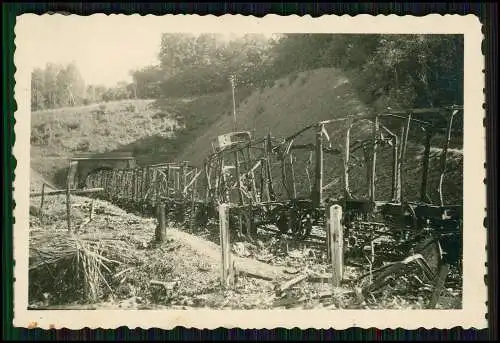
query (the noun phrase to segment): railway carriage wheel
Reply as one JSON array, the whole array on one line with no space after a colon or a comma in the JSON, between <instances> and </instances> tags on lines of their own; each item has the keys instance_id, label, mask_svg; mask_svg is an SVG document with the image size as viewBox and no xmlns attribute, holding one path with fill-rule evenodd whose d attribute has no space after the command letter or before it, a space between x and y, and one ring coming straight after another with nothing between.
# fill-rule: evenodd
<instances>
[{"instance_id":1,"label":"railway carriage wheel","mask_svg":"<svg viewBox=\"0 0 500 343\"><path fill-rule=\"evenodd\" d=\"M276 225L276 226L281 234L285 234L288 233L289 229L289 224L288 211L286 208L278 207L272 210L269 215L269 219L272 224Z\"/></svg>"},{"instance_id":2,"label":"railway carriage wheel","mask_svg":"<svg viewBox=\"0 0 500 343\"><path fill-rule=\"evenodd\" d=\"M411 231L417 228L418 220L415 211L411 205L407 203L403 203L401 206L401 212L399 234L401 240L405 241L409 239L409 235Z\"/></svg>"},{"instance_id":3,"label":"railway carriage wheel","mask_svg":"<svg viewBox=\"0 0 500 343\"><path fill-rule=\"evenodd\" d=\"M416 228L417 224L417 217L415 211L412 206L407 203L403 203L402 206L402 212L404 224L411 229Z\"/></svg>"},{"instance_id":4,"label":"railway carriage wheel","mask_svg":"<svg viewBox=\"0 0 500 343\"><path fill-rule=\"evenodd\" d=\"M307 238L311 232L314 223L314 219L313 214L311 210L302 210L295 213L294 224L292 227L292 233L297 239L302 240Z\"/></svg>"}]
</instances>

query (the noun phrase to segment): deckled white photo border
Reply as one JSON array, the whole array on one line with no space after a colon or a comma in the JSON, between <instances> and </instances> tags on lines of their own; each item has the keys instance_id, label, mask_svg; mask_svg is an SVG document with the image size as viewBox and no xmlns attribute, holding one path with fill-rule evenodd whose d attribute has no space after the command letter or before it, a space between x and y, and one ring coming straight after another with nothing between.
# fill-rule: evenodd
<instances>
[{"instance_id":1,"label":"deckled white photo border","mask_svg":"<svg viewBox=\"0 0 500 343\"><path fill-rule=\"evenodd\" d=\"M291 328L344 329L352 327L371 328L402 328L406 329L463 327L481 329L487 327L486 313L487 287L484 282L486 255L486 229L482 226L486 213L486 187L483 182L485 175L485 130L483 126L484 110L484 57L481 51L482 36L480 20L475 16L443 15L434 14L421 17L392 15L324 16L318 18L293 16L268 15L263 18L238 15L211 16L188 15L143 16L137 15L112 15L96 14L89 16L68 15L63 22L78 21L108 20L111 26L115 20L125 20L139 28L144 21L157 21L163 25L166 32L205 32L344 33L383 33L464 34L465 63L464 136L464 259L463 309L457 310L237 310L80 310L28 311L28 252L30 154L30 76L33 61L38 57L27 50L31 32L43 29L43 23L52 20L51 15L24 14L17 18L15 30L15 98L17 105L15 116L15 141L13 153L17 161L13 195L15 224L13 229L15 266L14 273L14 327L61 328L80 329L85 327L111 329L123 326L147 328L171 329L177 326L202 329L229 328L255 329Z\"/></svg>"}]
</instances>

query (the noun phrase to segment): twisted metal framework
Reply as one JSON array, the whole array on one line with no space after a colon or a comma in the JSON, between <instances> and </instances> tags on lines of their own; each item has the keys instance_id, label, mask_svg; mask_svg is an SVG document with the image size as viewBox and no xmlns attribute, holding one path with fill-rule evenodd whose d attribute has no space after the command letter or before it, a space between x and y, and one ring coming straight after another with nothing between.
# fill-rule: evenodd
<instances>
[{"instance_id":1,"label":"twisted metal framework","mask_svg":"<svg viewBox=\"0 0 500 343\"><path fill-rule=\"evenodd\" d=\"M133 169L103 170L89 175L86 183L89 188L101 187L105 189L104 197L121 206L153 214L158 203L164 203L171 220L183 225L204 227L212 220L217 220L217 206L222 203L231 203L230 225L244 235L255 235L258 227L273 225L283 234L288 233L301 240L309 238L314 227L324 227L326 207L338 203L344 208L345 238L348 246L364 245L358 239L360 234L370 230L370 238L383 227L393 234L399 235L403 244L418 242L431 231L437 241L448 235L461 240L462 220L462 205L445 205L442 185L447 169L447 156L454 118L464 109L459 106L440 108L412 109L401 111L388 111L374 115L359 115L322 121L308 126L285 138L275 138L270 134L260 139L253 139L249 132L243 131L220 136L212 144L212 150L200 166L194 166L186 162L157 164ZM419 201L407 201L404 195L406 151L411 126L425 134L425 146L422 161L422 174ZM437 133L446 135L440 158L439 199L439 203L432 203L428 195L429 164L432 139ZM379 200L377 196L377 157L379 150L389 147L392 151L391 190L390 199ZM352 188L361 189L359 184L350 182L354 165L359 164L355 154L363 151L367 187L357 196ZM400 134L385 124L390 117L392 123L400 121ZM364 131L365 139L355 139L356 130ZM305 177L297 181L299 168L305 173ZM301 166L297 159L299 155L305 158ZM341 165L341 171L334 169L330 165ZM340 127L344 130L342 136L337 135ZM325 168L326 159L332 163Z\"/></svg>"}]
</instances>

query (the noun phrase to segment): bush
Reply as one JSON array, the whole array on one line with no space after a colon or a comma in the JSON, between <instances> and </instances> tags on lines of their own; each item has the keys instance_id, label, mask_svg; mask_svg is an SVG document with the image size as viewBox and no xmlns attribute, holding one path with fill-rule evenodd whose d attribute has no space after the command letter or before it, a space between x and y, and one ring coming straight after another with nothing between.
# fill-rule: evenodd
<instances>
[{"instance_id":1,"label":"bush","mask_svg":"<svg viewBox=\"0 0 500 343\"><path fill-rule=\"evenodd\" d=\"M194 96L219 92L230 89L230 84L226 74L220 73L212 67L196 67L178 74L164 82L162 86L162 90L163 94L167 94L170 96Z\"/></svg>"},{"instance_id":2,"label":"bush","mask_svg":"<svg viewBox=\"0 0 500 343\"><path fill-rule=\"evenodd\" d=\"M135 105L133 104L128 104L125 109L126 111L131 113L135 113L137 109Z\"/></svg>"},{"instance_id":3,"label":"bush","mask_svg":"<svg viewBox=\"0 0 500 343\"><path fill-rule=\"evenodd\" d=\"M70 123L67 123L66 125L69 130L75 130L80 128L80 123L78 122L74 122Z\"/></svg>"},{"instance_id":4,"label":"bush","mask_svg":"<svg viewBox=\"0 0 500 343\"><path fill-rule=\"evenodd\" d=\"M90 142L87 140L80 142L77 146L76 150L86 152L90 150Z\"/></svg>"}]
</instances>

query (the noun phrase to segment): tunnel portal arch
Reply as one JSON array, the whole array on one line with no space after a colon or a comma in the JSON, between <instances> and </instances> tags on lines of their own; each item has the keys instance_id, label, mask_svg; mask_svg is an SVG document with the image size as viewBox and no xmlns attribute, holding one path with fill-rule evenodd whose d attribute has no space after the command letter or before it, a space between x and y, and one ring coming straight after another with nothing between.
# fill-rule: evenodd
<instances>
[{"instance_id":1,"label":"tunnel portal arch","mask_svg":"<svg viewBox=\"0 0 500 343\"><path fill-rule=\"evenodd\" d=\"M100 170L105 170L122 169L135 168L136 164L136 158L130 153L102 153L100 154L89 154L73 156L70 160L70 167L68 173L68 181L71 188L85 188L88 176L92 173L96 173Z\"/></svg>"}]
</instances>

